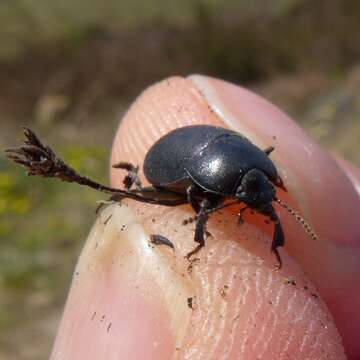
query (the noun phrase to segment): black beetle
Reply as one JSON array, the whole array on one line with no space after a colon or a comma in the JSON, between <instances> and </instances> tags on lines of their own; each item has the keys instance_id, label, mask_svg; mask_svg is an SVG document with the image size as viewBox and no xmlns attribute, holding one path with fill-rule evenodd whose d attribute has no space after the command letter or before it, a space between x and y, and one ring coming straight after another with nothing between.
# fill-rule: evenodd
<instances>
[{"instance_id":1,"label":"black beetle","mask_svg":"<svg viewBox=\"0 0 360 360\"><path fill-rule=\"evenodd\" d=\"M274 200L287 209L304 227L314 239L316 236L305 221L285 203L276 197L276 187L286 190L274 164L268 157L275 147L269 147L264 150L260 149L239 133L223 128L206 125L196 125L176 129L163 136L151 147L146 155L143 168L145 176L152 186L142 187L138 174L139 167L127 162L116 163L113 167L126 170L128 174L124 178L124 190L104 186L78 174L55 154L49 147L43 145L34 133L29 128L23 128L27 139L23 147L7 150L9 158L29 168L28 175L40 175L46 177L57 177L65 181L78 183L112 194L110 200L117 201L128 198L147 203L171 206L190 204L196 213L196 224L194 240L199 245L187 255L188 258L199 251L205 244L206 223L211 213L223 208L236 204L242 203L246 206L240 210L240 220L244 209L251 209L266 216L275 224L271 250L276 256L279 269L281 265L281 259L277 248L284 245L284 233L279 219L272 204Z\"/></svg>"}]
</instances>

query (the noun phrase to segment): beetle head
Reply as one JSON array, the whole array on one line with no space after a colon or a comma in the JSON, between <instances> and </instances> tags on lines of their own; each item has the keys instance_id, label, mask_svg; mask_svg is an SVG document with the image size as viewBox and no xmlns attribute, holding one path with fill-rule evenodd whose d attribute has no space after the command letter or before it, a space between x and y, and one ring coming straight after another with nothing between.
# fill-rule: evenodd
<instances>
[{"instance_id":1,"label":"beetle head","mask_svg":"<svg viewBox=\"0 0 360 360\"><path fill-rule=\"evenodd\" d=\"M258 211L265 211L270 208L270 207L275 195L275 189L272 183L269 181L267 176L260 170L256 169L252 169L243 176L241 180L240 186L237 188L235 196L249 207Z\"/></svg>"},{"instance_id":2,"label":"beetle head","mask_svg":"<svg viewBox=\"0 0 360 360\"><path fill-rule=\"evenodd\" d=\"M272 221L278 223L279 219L271 202L275 201L288 211L302 226L312 239L316 240L317 236L308 223L295 211L287 204L275 195L276 191L272 183L269 181L267 176L260 170L256 169L252 169L243 176L240 183L236 191L236 198L247 205L247 207L251 208L265 215L268 215Z\"/></svg>"}]
</instances>

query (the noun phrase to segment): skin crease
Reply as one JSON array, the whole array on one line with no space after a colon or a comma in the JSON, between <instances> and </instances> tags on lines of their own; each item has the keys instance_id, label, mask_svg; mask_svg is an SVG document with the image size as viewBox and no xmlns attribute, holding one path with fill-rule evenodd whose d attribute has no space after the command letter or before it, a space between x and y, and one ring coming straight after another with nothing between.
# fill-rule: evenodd
<instances>
[{"instance_id":1,"label":"skin crease","mask_svg":"<svg viewBox=\"0 0 360 360\"><path fill-rule=\"evenodd\" d=\"M78 263L51 359L87 358L128 359L276 359L345 359L336 325L340 330L349 360L360 358L360 353L355 333L350 331L357 325L357 300L343 294L356 294L359 274L352 267L360 248L355 237L347 239L321 239L314 245L300 227L283 209L279 209L279 215L284 226L286 241L285 249L280 250L284 263L282 271L274 272L275 258L269 253L272 229L260 216L246 215L246 224L236 226L236 208L211 217L208 228L210 235L190 273L184 255L193 248L193 225L183 226L182 221L194 214L188 206L169 208L126 201L126 205L106 208L101 214L90 235ZM277 126L279 111L256 96L232 85L203 77L193 77L189 79L171 78L148 89L135 102L123 119L114 141L111 163L124 160L141 165L146 152L156 139L170 130L182 126L201 123L231 127L247 136L260 147L275 145L276 149L271 156L285 180L289 194L278 193L304 216L317 231L323 228L317 223L324 218L312 210L305 176L298 180L294 174L292 162L280 156L281 141L300 131L281 113L288 125L274 143L266 127L248 122L254 111L260 112L258 123L265 116ZM175 252L164 246L149 246L148 235L154 233L165 235L175 244ZM327 157L304 135L303 140L308 147L315 147L314 154L341 174L341 169ZM348 179L342 196L351 199L359 196L355 188ZM122 186L123 171L111 170L112 185ZM339 275L334 277L329 264L349 264L336 269ZM357 179L356 170L346 165L348 178ZM321 272L315 267L320 255ZM188 305L188 298L192 298L192 310ZM222 96L232 99L228 105ZM306 199L299 201L303 193ZM237 114L234 121L230 115ZM301 160L301 153L296 156Z\"/></svg>"}]
</instances>

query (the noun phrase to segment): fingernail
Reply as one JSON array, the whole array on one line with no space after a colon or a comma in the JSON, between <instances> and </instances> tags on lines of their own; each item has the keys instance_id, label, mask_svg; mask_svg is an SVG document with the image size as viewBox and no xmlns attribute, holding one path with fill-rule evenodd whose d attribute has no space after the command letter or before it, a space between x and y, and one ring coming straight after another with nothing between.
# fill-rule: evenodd
<instances>
[{"instance_id":1,"label":"fingernail","mask_svg":"<svg viewBox=\"0 0 360 360\"><path fill-rule=\"evenodd\" d=\"M128 207L124 205L112 205L103 210L92 229L75 270L73 281L59 330L53 350L51 359L151 359L170 358L184 337L191 313L186 299L192 296L191 284L183 264L177 261L173 249L165 246L156 246L150 242L149 236Z\"/></svg>"},{"instance_id":2,"label":"fingernail","mask_svg":"<svg viewBox=\"0 0 360 360\"><path fill-rule=\"evenodd\" d=\"M353 184L355 191L358 195L359 199L360 197L360 169L351 163L340 156L336 154L332 154L334 158L337 163L348 177L352 184Z\"/></svg>"}]
</instances>

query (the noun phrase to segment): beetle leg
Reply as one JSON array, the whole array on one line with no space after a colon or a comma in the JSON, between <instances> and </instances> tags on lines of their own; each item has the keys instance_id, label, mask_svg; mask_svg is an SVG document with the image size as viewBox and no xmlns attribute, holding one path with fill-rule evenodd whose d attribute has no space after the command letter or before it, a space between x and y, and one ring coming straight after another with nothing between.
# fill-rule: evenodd
<instances>
[{"instance_id":1,"label":"beetle leg","mask_svg":"<svg viewBox=\"0 0 360 360\"><path fill-rule=\"evenodd\" d=\"M271 246L271 252L273 252L276 257L278 264L276 268L276 270L280 270L282 266L282 261L279 253L277 249L278 247L282 247L283 246L285 242L285 238L283 230L279 219L272 205L270 211L265 215L268 215L271 221L275 223L274 229L273 240Z\"/></svg>"},{"instance_id":2,"label":"beetle leg","mask_svg":"<svg viewBox=\"0 0 360 360\"><path fill-rule=\"evenodd\" d=\"M278 178L276 180L275 185L280 188L286 192L287 192L287 190L285 186L284 185L282 178L279 175Z\"/></svg>"},{"instance_id":3,"label":"beetle leg","mask_svg":"<svg viewBox=\"0 0 360 360\"><path fill-rule=\"evenodd\" d=\"M196 216L196 223L194 241L199 244L198 246L187 254L186 257L189 260L194 255L199 252L200 249L205 246L205 242L206 224L209 218L208 212L211 208L211 203L206 199L204 199L200 204L200 209Z\"/></svg>"},{"instance_id":4,"label":"beetle leg","mask_svg":"<svg viewBox=\"0 0 360 360\"><path fill-rule=\"evenodd\" d=\"M271 246L271 251L273 252L276 257L278 264L276 268L278 270L280 270L282 266L282 261L279 253L277 249L278 247L282 247L284 244L284 233L281 225L279 221L278 223L275 224L273 240Z\"/></svg>"},{"instance_id":5,"label":"beetle leg","mask_svg":"<svg viewBox=\"0 0 360 360\"><path fill-rule=\"evenodd\" d=\"M194 255L199 252L200 249L205 246L205 239L204 235L206 230L205 227L206 227L206 223L209 217L207 214L200 214L200 213L197 215L197 219L195 231L194 241L199 244L191 251L185 257L189 260Z\"/></svg>"},{"instance_id":6,"label":"beetle leg","mask_svg":"<svg viewBox=\"0 0 360 360\"><path fill-rule=\"evenodd\" d=\"M201 210L202 210L204 215L207 215L211 213L233 204L223 205L224 197L220 196L214 196L211 200L209 199L205 200L205 198L201 203L195 196L196 194L199 195L199 190L196 185L192 184L186 189L186 193L188 202L192 207L196 213L196 215L183 221L183 224L186 225L193 222L197 220ZM205 203L206 201L206 205L204 205Z\"/></svg>"},{"instance_id":7,"label":"beetle leg","mask_svg":"<svg viewBox=\"0 0 360 360\"><path fill-rule=\"evenodd\" d=\"M275 149L274 146L271 146L267 147L267 148L263 150L267 155L271 155L269 154Z\"/></svg>"},{"instance_id":8,"label":"beetle leg","mask_svg":"<svg viewBox=\"0 0 360 360\"><path fill-rule=\"evenodd\" d=\"M141 181L138 175L139 167L140 166L136 166L131 163L127 162L120 162L112 165L113 168L126 170L128 173L125 177L123 181L124 186L126 190L130 190L133 185L135 184L135 188L140 191L142 187Z\"/></svg>"},{"instance_id":9,"label":"beetle leg","mask_svg":"<svg viewBox=\"0 0 360 360\"><path fill-rule=\"evenodd\" d=\"M248 208L249 210L249 208L245 206L246 207L241 208L238 214L238 217L237 224L240 225L244 223L243 214Z\"/></svg>"},{"instance_id":10,"label":"beetle leg","mask_svg":"<svg viewBox=\"0 0 360 360\"><path fill-rule=\"evenodd\" d=\"M187 187L186 192L188 203L190 203L192 207L196 213L199 213L201 209L201 206L199 202L196 198L195 195L196 189L195 185L191 185Z\"/></svg>"},{"instance_id":11,"label":"beetle leg","mask_svg":"<svg viewBox=\"0 0 360 360\"><path fill-rule=\"evenodd\" d=\"M187 187L186 192L187 200L188 202L192 207L196 213L199 213L201 207L198 201L194 196L196 188L195 185L191 185ZM197 214L194 216L184 220L182 225L186 225L193 222L197 220Z\"/></svg>"}]
</instances>

